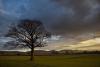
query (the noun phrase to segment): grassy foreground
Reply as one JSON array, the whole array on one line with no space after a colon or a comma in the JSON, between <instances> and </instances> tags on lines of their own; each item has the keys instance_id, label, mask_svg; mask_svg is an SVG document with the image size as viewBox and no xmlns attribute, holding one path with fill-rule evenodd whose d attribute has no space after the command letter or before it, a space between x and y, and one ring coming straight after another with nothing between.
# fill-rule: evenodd
<instances>
[{"instance_id":1,"label":"grassy foreground","mask_svg":"<svg viewBox=\"0 0 100 67\"><path fill-rule=\"evenodd\" d=\"M0 67L100 67L100 55L69 55L65 56L35 56L35 64L32 63L34 62L29 61L29 57L27 56L0 56Z\"/></svg>"}]
</instances>

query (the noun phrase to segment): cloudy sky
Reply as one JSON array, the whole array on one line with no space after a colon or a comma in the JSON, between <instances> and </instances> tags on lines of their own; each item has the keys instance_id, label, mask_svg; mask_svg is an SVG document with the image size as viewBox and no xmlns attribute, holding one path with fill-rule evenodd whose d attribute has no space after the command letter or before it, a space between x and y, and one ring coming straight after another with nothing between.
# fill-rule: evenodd
<instances>
[{"instance_id":1,"label":"cloudy sky","mask_svg":"<svg viewBox=\"0 0 100 67\"><path fill-rule=\"evenodd\" d=\"M2 49L3 44L9 40L9 38L7 38L3 37L3 34L8 30L8 26L12 23L17 23L19 20L24 19L34 19L42 21L46 29L53 33L53 34L57 36L52 36L49 42L47 47L39 48L37 49L54 50L68 49L79 50L100 50L100 31L100 0L0 0L0 49Z\"/></svg>"}]
</instances>

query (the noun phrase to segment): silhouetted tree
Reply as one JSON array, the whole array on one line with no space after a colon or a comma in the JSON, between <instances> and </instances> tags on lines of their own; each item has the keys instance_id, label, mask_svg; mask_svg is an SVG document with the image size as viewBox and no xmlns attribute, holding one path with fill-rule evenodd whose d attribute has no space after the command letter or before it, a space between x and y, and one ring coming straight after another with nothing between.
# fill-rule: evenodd
<instances>
[{"instance_id":1,"label":"silhouetted tree","mask_svg":"<svg viewBox=\"0 0 100 67\"><path fill-rule=\"evenodd\" d=\"M9 30L6 36L11 37L16 39L17 46L20 45L20 46L29 47L31 50L31 56L30 60L34 60L34 48L39 47L44 47L45 45L45 43L46 39L50 36L50 32L49 34L45 29L43 25L40 21L32 20L21 20L21 22L20 22L16 25L12 25Z\"/></svg>"}]
</instances>

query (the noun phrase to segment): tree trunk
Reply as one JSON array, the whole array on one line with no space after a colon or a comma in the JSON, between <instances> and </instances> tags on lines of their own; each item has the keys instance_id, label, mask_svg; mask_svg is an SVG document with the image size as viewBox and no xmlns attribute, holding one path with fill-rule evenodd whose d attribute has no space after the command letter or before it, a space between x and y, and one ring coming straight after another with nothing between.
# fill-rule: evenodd
<instances>
[{"instance_id":1,"label":"tree trunk","mask_svg":"<svg viewBox=\"0 0 100 67\"><path fill-rule=\"evenodd\" d=\"M32 44L31 53L30 60L33 61L34 61L34 46Z\"/></svg>"}]
</instances>

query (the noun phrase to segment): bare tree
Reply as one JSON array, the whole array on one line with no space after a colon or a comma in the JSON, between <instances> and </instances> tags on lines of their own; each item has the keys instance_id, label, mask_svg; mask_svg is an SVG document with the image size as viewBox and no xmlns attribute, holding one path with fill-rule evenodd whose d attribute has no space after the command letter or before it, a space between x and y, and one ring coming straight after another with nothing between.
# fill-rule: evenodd
<instances>
[{"instance_id":1,"label":"bare tree","mask_svg":"<svg viewBox=\"0 0 100 67\"><path fill-rule=\"evenodd\" d=\"M32 20L21 20L21 22L16 25L12 25L9 30L6 36L11 37L16 39L17 46L22 46L26 47L26 46L30 48L31 50L31 56L30 54L31 58L30 59L31 61L34 60L34 48L39 47L44 47L45 45L46 37L47 39L50 35L50 33L48 33L45 29L43 25L40 21Z\"/></svg>"}]
</instances>

